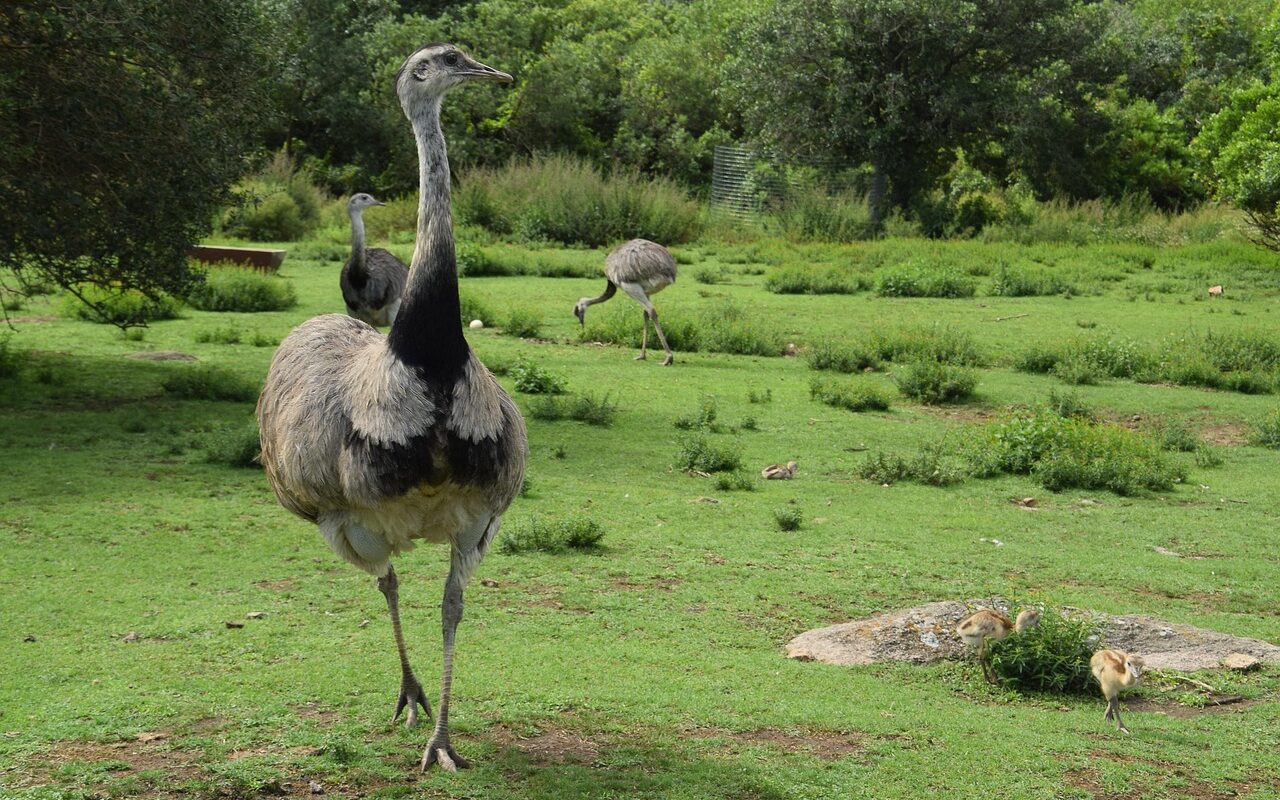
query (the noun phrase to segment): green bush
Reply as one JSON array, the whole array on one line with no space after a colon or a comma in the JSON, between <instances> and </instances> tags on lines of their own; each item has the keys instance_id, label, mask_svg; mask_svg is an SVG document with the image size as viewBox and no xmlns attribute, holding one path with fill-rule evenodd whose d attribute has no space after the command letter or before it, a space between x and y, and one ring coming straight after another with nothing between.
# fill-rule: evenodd
<instances>
[{"instance_id":1,"label":"green bush","mask_svg":"<svg viewBox=\"0 0 1280 800\"><path fill-rule=\"evenodd\" d=\"M714 484L717 491L756 491L759 487L759 481L753 476L741 470L737 470L729 472L722 472L716 475Z\"/></svg>"},{"instance_id":2,"label":"green bush","mask_svg":"<svg viewBox=\"0 0 1280 800\"><path fill-rule=\"evenodd\" d=\"M544 421L555 421L567 418L601 427L611 426L618 407L617 402L611 400L608 394L597 398L592 392L570 398L566 398L548 395L541 395L530 405L530 414L533 418Z\"/></svg>"},{"instance_id":3,"label":"green bush","mask_svg":"<svg viewBox=\"0 0 1280 800\"><path fill-rule=\"evenodd\" d=\"M772 212L773 220L785 237L793 241L839 242L844 243L874 238L877 233L866 198L842 193L833 194L818 187L807 187L793 192Z\"/></svg>"},{"instance_id":4,"label":"green bush","mask_svg":"<svg viewBox=\"0 0 1280 800\"><path fill-rule=\"evenodd\" d=\"M674 351L689 352L715 352L744 355L779 356L783 348L783 338L780 331L765 326L762 316L749 314L745 308L728 300L699 310L694 317L678 311L661 313L660 320L669 344ZM617 306L589 316L579 335L580 340L607 342L638 348L641 343L642 311L632 303L628 306ZM650 346L655 345L654 336L650 333Z\"/></svg>"},{"instance_id":5,"label":"green bush","mask_svg":"<svg viewBox=\"0 0 1280 800\"><path fill-rule=\"evenodd\" d=\"M883 411L888 410L890 403L889 397L875 385L862 381L846 381L826 380L815 378L810 382L810 397L825 404L853 412L873 410Z\"/></svg>"},{"instance_id":6,"label":"green bush","mask_svg":"<svg viewBox=\"0 0 1280 800\"><path fill-rule=\"evenodd\" d=\"M1249 442L1256 446L1272 448L1280 448L1280 407L1273 409L1257 422L1249 438Z\"/></svg>"},{"instance_id":7,"label":"green bush","mask_svg":"<svg viewBox=\"0 0 1280 800\"><path fill-rule=\"evenodd\" d=\"M877 285L877 293L884 297L897 297L918 298L927 297L955 299L973 297L976 291L976 284L973 279L953 269L929 266L920 260L914 260L904 264L882 270Z\"/></svg>"},{"instance_id":8,"label":"green bush","mask_svg":"<svg viewBox=\"0 0 1280 800\"><path fill-rule=\"evenodd\" d=\"M499 543L499 551L505 554L516 554L533 551L558 553L570 550L589 550L598 547L604 535L604 529L592 519L579 515L558 519L538 518L506 528Z\"/></svg>"},{"instance_id":9,"label":"green bush","mask_svg":"<svg viewBox=\"0 0 1280 800\"><path fill-rule=\"evenodd\" d=\"M880 359L875 351L861 344L838 342L831 340L821 340L810 345L806 351L806 361L811 369L820 370L833 370L846 373L852 373L880 369L881 365Z\"/></svg>"},{"instance_id":10,"label":"green bush","mask_svg":"<svg viewBox=\"0 0 1280 800\"><path fill-rule=\"evenodd\" d=\"M910 477L910 471L906 460L896 453L878 451L867 455L855 473L862 479L881 484L890 485Z\"/></svg>"},{"instance_id":11,"label":"green bush","mask_svg":"<svg viewBox=\"0 0 1280 800\"><path fill-rule=\"evenodd\" d=\"M231 326L227 326L198 332L194 337L194 341L198 343L231 344L237 344L241 342L242 338L242 332L237 328Z\"/></svg>"},{"instance_id":12,"label":"green bush","mask_svg":"<svg viewBox=\"0 0 1280 800\"><path fill-rule=\"evenodd\" d=\"M1167 451L1182 452L1194 452L1201 444L1199 438L1191 428L1184 422L1160 418L1155 418L1147 427L1147 432L1161 448Z\"/></svg>"},{"instance_id":13,"label":"green bush","mask_svg":"<svg viewBox=\"0 0 1280 800\"><path fill-rule=\"evenodd\" d=\"M242 181L236 189L240 201L224 215L223 230L233 236L256 241L295 241L303 238L318 225L325 197L305 170L297 170L288 155L279 152L262 172Z\"/></svg>"},{"instance_id":14,"label":"green bush","mask_svg":"<svg viewBox=\"0 0 1280 800\"><path fill-rule=\"evenodd\" d=\"M688 430L706 430L714 432L721 430L721 426L717 422L718 410L716 398L706 394L701 400L697 412L689 415L683 415L675 419L673 424L677 429Z\"/></svg>"},{"instance_id":15,"label":"green bush","mask_svg":"<svg viewBox=\"0 0 1280 800\"><path fill-rule=\"evenodd\" d=\"M1023 372L1038 374L1045 374L1051 372L1057 365L1062 358L1061 352L1051 348L1040 346L1034 346L1018 355L1013 362L1014 369Z\"/></svg>"},{"instance_id":16,"label":"green bush","mask_svg":"<svg viewBox=\"0 0 1280 800\"><path fill-rule=\"evenodd\" d=\"M693 435L682 439L677 453L675 466L683 471L712 473L717 472L733 472L741 467L741 456L738 451L727 445L717 445L701 435Z\"/></svg>"},{"instance_id":17,"label":"green bush","mask_svg":"<svg viewBox=\"0 0 1280 800\"><path fill-rule=\"evenodd\" d=\"M973 336L965 332L944 325L934 324L910 327L902 330L875 333L870 340L869 348L876 358L885 361L926 361L963 366L983 366L986 362L986 358Z\"/></svg>"},{"instance_id":18,"label":"green bush","mask_svg":"<svg viewBox=\"0 0 1280 800\"><path fill-rule=\"evenodd\" d=\"M926 404L933 405L959 401L971 396L977 384L977 374L971 369L950 364L928 361L915 361L908 364L892 376L902 394Z\"/></svg>"},{"instance_id":19,"label":"green bush","mask_svg":"<svg viewBox=\"0 0 1280 800\"><path fill-rule=\"evenodd\" d=\"M1063 279L1043 269L1024 266L1012 266L1002 263L992 278L989 294L996 296L1012 297L1043 296L1063 294L1079 294L1078 289Z\"/></svg>"},{"instance_id":20,"label":"green bush","mask_svg":"<svg viewBox=\"0 0 1280 800\"><path fill-rule=\"evenodd\" d=\"M491 324L494 318L488 306L474 294L465 290L460 290L459 294L460 304L460 321L463 326L467 326L473 320L479 319L486 324Z\"/></svg>"},{"instance_id":21,"label":"green bush","mask_svg":"<svg viewBox=\"0 0 1280 800\"><path fill-rule=\"evenodd\" d=\"M526 309L516 309L511 312L502 330L505 335L523 338L536 338L540 333L542 322L541 315L534 311Z\"/></svg>"},{"instance_id":22,"label":"green bush","mask_svg":"<svg viewBox=\"0 0 1280 800\"><path fill-rule=\"evenodd\" d=\"M1047 407L1059 416L1066 418L1078 418L1088 420L1093 420L1095 415L1091 407L1075 392L1065 392L1061 393L1051 390L1048 397Z\"/></svg>"},{"instance_id":23,"label":"green bush","mask_svg":"<svg viewBox=\"0 0 1280 800\"><path fill-rule=\"evenodd\" d=\"M293 284L286 279L248 268L230 266L210 268L205 274L203 283L196 284L186 297L187 302L195 308L206 311L229 312L266 312L286 310L296 305L297 297Z\"/></svg>"},{"instance_id":24,"label":"green bush","mask_svg":"<svg viewBox=\"0 0 1280 800\"><path fill-rule=\"evenodd\" d=\"M1057 362L1051 370L1051 374L1068 384L1075 385L1096 385L1108 376L1097 364L1077 356L1070 356L1065 359Z\"/></svg>"},{"instance_id":25,"label":"green bush","mask_svg":"<svg viewBox=\"0 0 1280 800\"><path fill-rule=\"evenodd\" d=\"M135 290L114 289L109 291L93 285L85 284L75 288L92 306L83 302L73 293L66 294L63 301L63 312L68 316L92 322L111 324L124 327L141 324L151 321L173 319L179 316L180 302L168 295L147 296Z\"/></svg>"},{"instance_id":26,"label":"green bush","mask_svg":"<svg viewBox=\"0 0 1280 800\"><path fill-rule=\"evenodd\" d=\"M853 273L847 268L828 266L801 265L785 265L769 273L764 283L765 290L778 294L851 294L871 288L868 276Z\"/></svg>"},{"instance_id":27,"label":"green bush","mask_svg":"<svg viewBox=\"0 0 1280 800\"><path fill-rule=\"evenodd\" d=\"M990 666L998 682L1007 687L1033 691L1090 693L1097 690L1091 673L1090 660L1094 652L1102 647L1098 625L1087 620L1069 618L1050 608L1041 611L1040 623L1003 639L987 642L987 653Z\"/></svg>"},{"instance_id":28,"label":"green bush","mask_svg":"<svg viewBox=\"0 0 1280 800\"><path fill-rule=\"evenodd\" d=\"M878 451L867 456L859 466L856 473L859 478L884 485L888 485L907 480L922 484L942 487L962 483L969 474L963 465L955 463L954 457L948 456L941 445L924 446L910 461L895 453Z\"/></svg>"},{"instance_id":29,"label":"green bush","mask_svg":"<svg viewBox=\"0 0 1280 800\"><path fill-rule=\"evenodd\" d=\"M180 367L162 380L162 387L167 394L180 398L198 400L218 400L248 402L255 401L259 393L259 387L247 379L235 373L221 368L208 365Z\"/></svg>"},{"instance_id":30,"label":"green bush","mask_svg":"<svg viewBox=\"0 0 1280 800\"><path fill-rule=\"evenodd\" d=\"M776 507L773 512L773 516L776 524L779 530L786 532L796 531L800 529L802 525L802 515L799 509L790 505Z\"/></svg>"},{"instance_id":31,"label":"green bush","mask_svg":"<svg viewBox=\"0 0 1280 800\"><path fill-rule=\"evenodd\" d=\"M770 388L766 388L762 390L748 389L748 401L752 404L766 404L772 402L772 393Z\"/></svg>"},{"instance_id":32,"label":"green bush","mask_svg":"<svg viewBox=\"0 0 1280 800\"><path fill-rule=\"evenodd\" d=\"M550 241L600 247L633 238L644 238L667 244L686 242L696 237L700 224L700 208L673 182L664 178L648 178L620 167L606 176L587 162L567 155L551 155L528 160L514 160L504 168L472 170L454 195L454 209L460 221L528 241Z\"/></svg>"},{"instance_id":33,"label":"green bush","mask_svg":"<svg viewBox=\"0 0 1280 800\"><path fill-rule=\"evenodd\" d=\"M709 285L713 285L723 283L726 277L725 270L719 266L708 266L699 267L693 271L694 280L699 283Z\"/></svg>"},{"instance_id":34,"label":"green bush","mask_svg":"<svg viewBox=\"0 0 1280 800\"><path fill-rule=\"evenodd\" d=\"M528 394L563 394L567 385L567 379L563 376L549 371L526 358L522 358L515 363L509 372L514 380L516 391Z\"/></svg>"},{"instance_id":35,"label":"green bush","mask_svg":"<svg viewBox=\"0 0 1280 800\"><path fill-rule=\"evenodd\" d=\"M250 420L246 424L236 427L220 429L206 436L204 443L207 462L225 464L233 467L252 468L260 466L259 458L261 450L259 429L255 420Z\"/></svg>"}]
</instances>

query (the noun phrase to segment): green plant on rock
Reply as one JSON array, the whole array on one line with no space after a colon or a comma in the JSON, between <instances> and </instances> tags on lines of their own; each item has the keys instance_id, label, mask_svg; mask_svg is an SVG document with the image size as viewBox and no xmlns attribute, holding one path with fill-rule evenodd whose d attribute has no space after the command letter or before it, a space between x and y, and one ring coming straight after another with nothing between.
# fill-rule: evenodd
<instances>
[{"instance_id":1,"label":"green plant on rock","mask_svg":"<svg viewBox=\"0 0 1280 800\"><path fill-rule=\"evenodd\" d=\"M1095 686L1090 669L1090 657L1101 645L1098 626L1089 620L1068 617L1052 608L1046 608L1041 612L1040 623L1003 639L989 642L987 652L991 669L998 682L1007 687L1033 691L1084 693L1094 691ZM1011 615L1018 609L1011 609Z\"/></svg>"}]
</instances>

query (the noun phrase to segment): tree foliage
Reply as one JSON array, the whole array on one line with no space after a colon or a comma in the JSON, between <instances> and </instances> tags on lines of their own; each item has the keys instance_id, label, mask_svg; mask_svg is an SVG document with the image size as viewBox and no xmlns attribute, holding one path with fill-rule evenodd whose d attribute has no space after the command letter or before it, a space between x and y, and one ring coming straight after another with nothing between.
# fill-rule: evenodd
<instances>
[{"instance_id":1,"label":"tree foliage","mask_svg":"<svg viewBox=\"0 0 1280 800\"><path fill-rule=\"evenodd\" d=\"M1194 145L1201 158L1201 171L1218 196L1233 203L1245 211L1259 243L1280 252L1280 80L1267 83L1257 83L1239 90L1231 97L1229 105L1209 120Z\"/></svg>"},{"instance_id":2,"label":"tree foliage","mask_svg":"<svg viewBox=\"0 0 1280 800\"><path fill-rule=\"evenodd\" d=\"M0 263L30 282L49 281L73 290L90 284L115 292L182 293L193 278L186 268L185 249L210 229L215 214L228 200L228 186L245 170L245 157L270 106L264 102L264 74L271 74L270 24L259 6L240 0L204 0L198 3L138 3L125 0L24 0L0 5L0 190L5 198L5 213L0 216Z\"/></svg>"}]
</instances>

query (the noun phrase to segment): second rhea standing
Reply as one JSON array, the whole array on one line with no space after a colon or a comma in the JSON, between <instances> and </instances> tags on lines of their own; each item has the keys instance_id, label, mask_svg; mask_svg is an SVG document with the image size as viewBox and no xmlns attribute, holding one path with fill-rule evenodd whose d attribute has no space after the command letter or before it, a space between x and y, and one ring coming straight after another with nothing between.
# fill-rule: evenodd
<instances>
[{"instance_id":1,"label":"second rhea standing","mask_svg":"<svg viewBox=\"0 0 1280 800\"><path fill-rule=\"evenodd\" d=\"M606 258L605 270L607 285L603 293L595 298L581 298L574 307L574 314L584 326L587 307L610 300L619 287L644 308L641 352L637 360L646 359L648 325L651 320L655 331L666 353L663 366L673 363L673 354L658 319L658 313L648 297L675 283L677 268L675 259L665 247L646 239L633 239L612 250Z\"/></svg>"},{"instance_id":2,"label":"second rhea standing","mask_svg":"<svg viewBox=\"0 0 1280 800\"><path fill-rule=\"evenodd\" d=\"M393 324L399 310L408 276L408 267L390 252L382 248L366 248L363 212L368 207L386 205L366 193L359 193L352 196L346 205L352 228L352 251L340 274L340 286L349 315L376 327L387 327Z\"/></svg>"},{"instance_id":3,"label":"second rhea standing","mask_svg":"<svg viewBox=\"0 0 1280 800\"><path fill-rule=\"evenodd\" d=\"M1018 614L1016 621L1011 621L1007 616L991 609L981 609L963 620L956 628L957 635L970 647L976 649L987 681L994 681L987 658L987 641L1004 639L1012 632L1021 632L1028 628L1038 625L1040 621L1040 612L1035 609L1027 609Z\"/></svg>"},{"instance_id":4,"label":"second rhea standing","mask_svg":"<svg viewBox=\"0 0 1280 800\"><path fill-rule=\"evenodd\" d=\"M1099 683L1102 692L1108 703L1103 720L1114 719L1118 730L1126 734L1130 732L1120 719L1118 695L1121 691L1135 686L1141 680L1145 666L1143 659L1139 656L1119 650L1105 649L1096 652L1092 657L1090 663L1092 673Z\"/></svg>"}]
</instances>

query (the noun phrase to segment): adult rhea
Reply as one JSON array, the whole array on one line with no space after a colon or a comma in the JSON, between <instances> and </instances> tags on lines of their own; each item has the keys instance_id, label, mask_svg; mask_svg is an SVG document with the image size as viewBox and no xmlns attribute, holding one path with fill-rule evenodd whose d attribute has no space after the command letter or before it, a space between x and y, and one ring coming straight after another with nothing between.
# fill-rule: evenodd
<instances>
[{"instance_id":1,"label":"adult rhea","mask_svg":"<svg viewBox=\"0 0 1280 800\"><path fill-rule=\"evenodd\" d=\"M451 558L442 607L444 657L441 693L434 730L420 762L424 770L435 762L448 772L467 765L450 744L448 721L455 633L463 612L463 589L496 535L502 516L521 487L527 451L526 429L519 410L469 348L461 332L456 261L451 225L449 168L439 118L442 98L450 88L473 80L510 81L511 76L477 62L455 45L430 43L411 54L396 73L395 89L416 136L420 166L420 197L417 235L409 281L395 325L386 337L365 323L336 313L313 318L295 329L277 350L258 404L263 463L271 486L284 507L317 525L335 553L376 577L387 602L402 671L401 687L392 720L407 708L409 726L416 724L418 704L430 715L427 697L410 667L398 614L398 580L389 560L421 540L450 544Z\"/></svg>"},{"instance_id":2,"label":"adult rhea","mask_svg":"<svg viewBox=\"0 0 1280 800\"><path fill-rule=\"evenodd\" d=\"M393 324L402 301L402 295L407 281L408 267L390 252L382 248L366 248L363 212L365 208L386 205L367 193L357 193L349 199L347 209L352 227L352 251L340 274L340 286L349 315L374 326L389 326Z\"/></svg>"},{"instance_id":3,"label":"adult rhea","mask_svg":"<svg viewBox=\"0 0 1280 800\"><path fill-rule=\"evenodd\" d=\"M658 320L658 315L649 297L676 282L677 263L667 248L646 239L635 239L622 244L607 255L605 267L607 286L603 293L595 298L582 298L575 304L574 314L584 326L586 309L592 305L606 301L613 297L619 287L643 307L645 316L642 325L642 349L636 360L646 359L648 324L651 320L655 331L666 353L662 366L673 363L673 354Z\"/></svg>"}]
</instances>

